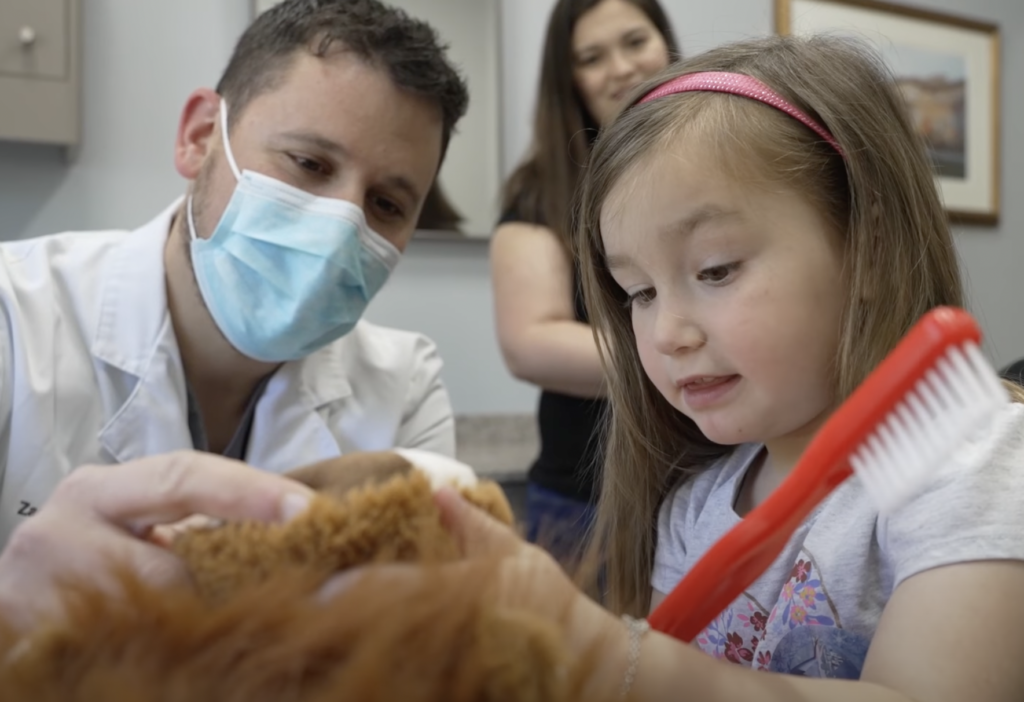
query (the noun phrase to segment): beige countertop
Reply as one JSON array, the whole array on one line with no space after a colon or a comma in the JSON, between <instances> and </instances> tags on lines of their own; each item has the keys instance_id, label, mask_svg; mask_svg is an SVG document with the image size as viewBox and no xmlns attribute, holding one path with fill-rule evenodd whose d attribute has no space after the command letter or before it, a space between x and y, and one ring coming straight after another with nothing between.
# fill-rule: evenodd
<instances>
[{"instance_id":1,"label":"beige countertop","mask_svg":"<svg viewBox=\"0 0 1024 702\"><path fill-rule=\"evenodd\" d=\"M458 459L472 467L480 476L496 480L524 480L526 471L535 458L539 450L536 421L534 414L494 414L490 415L456 415L456 450Z\"/></svg>"}]
</instances>

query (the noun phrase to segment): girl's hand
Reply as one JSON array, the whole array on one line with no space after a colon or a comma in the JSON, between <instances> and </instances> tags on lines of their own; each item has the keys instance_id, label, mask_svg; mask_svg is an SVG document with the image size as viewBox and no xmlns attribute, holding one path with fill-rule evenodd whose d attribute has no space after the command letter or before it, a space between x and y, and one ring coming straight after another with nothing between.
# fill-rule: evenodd
<instances>
[{"instance_id":1,"label":"girl's hand","mask_svg":"<svg viewBox=\"0 0 1024 702\"><path fill-rule=\"evenodd\" d=\"M441 512L443 524L456 539L463 558L468 561L493 560L499 570L497 600L503 605L513 608L524 608L548 619L564 618L572 608L580 616L604 623L617 620L578 590L559 564L544 550L523 540L509 527L467 502L454 489L444 488L436 493L435 500Z\"/></svg>"},{"instance_id":2,"label":"girl's hand","mask_svg":"<svg viewBox=\"0 0 1024 702\"><path fill-rule=\"evenodd\" d=\"M573 662L581 662L589 676L584 699L609 700L609 691L618 691L626 671L629 645L628 631L622 622L585 595L575 586L556 561L543 550L522 540L513 530L467 502L455 490L444 488L435 495L444 523L458 543L463 560L441 566L441 571L430 569L431 587L445 587L444 581L450 578L452 583L479 582L488 601L501 609L524 611L556 624L564 632L566 648ZM372 588L385 588L397 593L413 593L428 571L419 565L394 563L359 567L334 576L321 590L319 596L323 601L343 595L365 578L372 578Z\"/></svg>"},{"instance_id":3,"label":"girl's hand","mask_svg":"<svg viewBox=\"0 0 1024 702\"><path fill-rule=\"evenodd\" d=\"M570 653L576 661L586 661L587 668L593 670L587 699L605 699L621 685L627 665L629 641L627 629L621 621L588 597L575 586L558 563L544 550L523 540L511 529L465 501L453 489L443 489L435 495L445 525L457 540L464 558L470 560L495 559L499 571L495 581L495 600L507 608L526 610L545 619L561 623Z\"/></svg>"}]
</instances>

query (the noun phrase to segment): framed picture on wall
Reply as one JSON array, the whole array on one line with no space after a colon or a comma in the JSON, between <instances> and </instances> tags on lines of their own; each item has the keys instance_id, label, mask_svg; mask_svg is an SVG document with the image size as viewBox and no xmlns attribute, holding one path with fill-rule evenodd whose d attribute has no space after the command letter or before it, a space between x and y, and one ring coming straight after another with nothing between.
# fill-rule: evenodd
<instances>
[{"instance_id":1,"label":"framed picture on wall","mask_svg":"<svg viewBox=\"0 0 1024 702\"><path fill-rule=\"evenodd\" d=\"M779 34L801 34L824 33L855 36L874 45L892 70L907 101L914 124L925 139L948 214L953 222L992 225L998 223L1000 191L1000 49L997 25L871 0L775 0L775 27Z\"/></svg>"}]
</instances>

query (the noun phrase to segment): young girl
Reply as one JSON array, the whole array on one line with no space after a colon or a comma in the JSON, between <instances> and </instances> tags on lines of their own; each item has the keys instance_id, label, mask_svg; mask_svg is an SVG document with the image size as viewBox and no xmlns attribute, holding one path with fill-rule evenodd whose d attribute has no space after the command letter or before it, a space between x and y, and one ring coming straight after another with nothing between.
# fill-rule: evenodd
<instances>
[{"instance_id":1,"label":"young girl","mask_svg":"<svg viewBox=\"0 0 1024 702\"><path fill-rule=\"evenodd\" d=\"M924 148L888 73L871 52L838 39L774 38L729 45L674 66L639 91L637 99L601 135L592 154L578 213L578 244L587 303L607 360L612 411L596 546L607 554L608 601L613 610L641 617L671 590L710 546L781 483L825 420L930 307L964 304L956 254ZM1008 701L1021 699L1024 675L1024 406L1014 403L1001 415L989 440L961 452L958 467L933 481L905 507L889 516L879 515L855 478L843 484L803 523L776 562L696 639L694 647L617 622L581 597L567 617L569 636L584 649L600 631L611 637L594 672L595 690L622 683L636 699ZM492 530L484 548L470 540L467 552L508 553L515 603L541 609L546 596L565 585L534 550ZM464 535L486 528L470 510L448 506L450 522Z\"/></svg>"}]
</instances>

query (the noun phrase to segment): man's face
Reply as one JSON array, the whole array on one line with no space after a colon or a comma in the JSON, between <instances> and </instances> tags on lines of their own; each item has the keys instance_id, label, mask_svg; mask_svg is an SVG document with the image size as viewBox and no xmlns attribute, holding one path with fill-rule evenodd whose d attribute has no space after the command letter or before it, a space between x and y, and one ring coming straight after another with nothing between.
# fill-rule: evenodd
<instances>
[{"instance_id":1,"label":"man's face","mask_svg":"<svg viewBox=\"0 0 1024 702\"><path fill-rule=\"evenodd\" d=\"M319 196L351 201L363 208L370 226L402 251L408 243L441 158L442 120L439 108L398 88L385 72L348 53L338 52L321 59L300 51L276 87L256 97L237 115L226 105L233 122L228 137L239 170L253 170ZM237 183L225 156L219 123L195 185L195 203L198 237L210 237Z\"/></svg>"}]
</instances>

